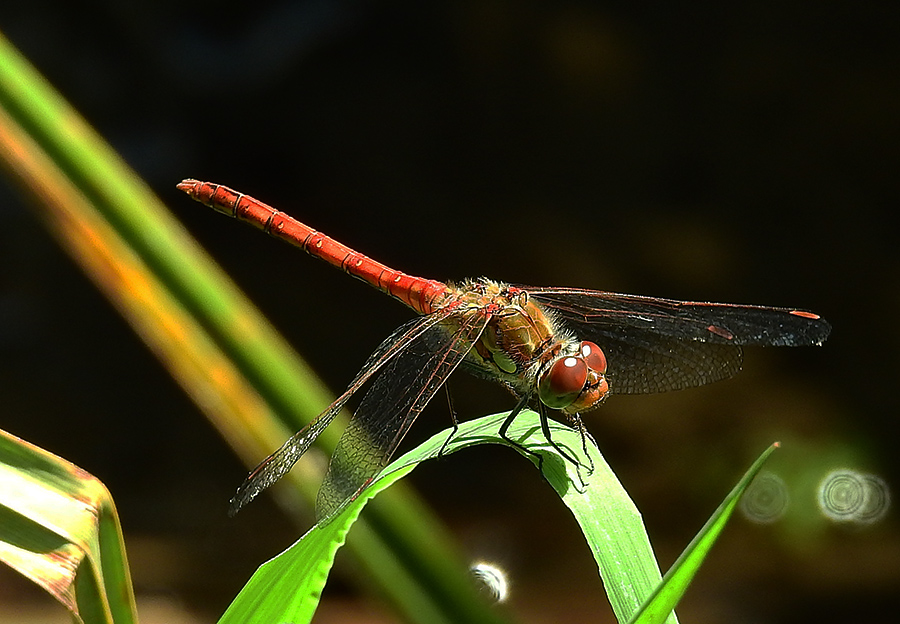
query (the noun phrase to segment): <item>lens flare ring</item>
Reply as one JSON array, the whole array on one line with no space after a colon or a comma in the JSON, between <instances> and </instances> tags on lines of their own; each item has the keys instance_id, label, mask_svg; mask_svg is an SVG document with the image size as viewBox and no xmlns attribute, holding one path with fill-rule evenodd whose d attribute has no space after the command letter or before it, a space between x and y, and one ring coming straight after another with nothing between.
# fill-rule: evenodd
<instances>
[{"instance_id":1,"label":"lens flare ring","mask_svg":"<svg viewBox=\"0 0 900 624\"><path fill-rule=\"evenodd\" d=\"M773 472L763 471L752 482L741 499L739 508L744 517L755 523L762 524L771 524L781 519L785 514L790 504L790 497L788 488L784 480Z\"/></svg>"},{"instance_id":2,"label":"lens flare ring","mask_svg":"<svg viewBox=\"0 0 900 624\"><path fill-rule=\"evenodd\" d=\"M817 501L821 512L828 518L835 522L869 525L879 521L885 516L890 506L890 491L885 481L878 476L847 469L839 469L828 473L820 482L817 493Z\"/></svg>"}]
</instances>

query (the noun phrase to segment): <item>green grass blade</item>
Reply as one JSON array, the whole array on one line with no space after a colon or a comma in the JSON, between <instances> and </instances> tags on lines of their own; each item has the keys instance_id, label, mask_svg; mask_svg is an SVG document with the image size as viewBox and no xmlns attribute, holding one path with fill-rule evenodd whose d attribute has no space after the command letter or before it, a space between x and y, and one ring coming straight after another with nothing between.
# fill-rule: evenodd
<instances>
[{"instance_id":1,"label":"green grass blade","mask_svg":"<svg viewBox=\"0 0 900 624\"><path fill-rule=\"evenodd\" d=\"M771 446L757 459L730 493L666 574L662 582L646 603L630 622L634 624L654 624L663 622L684 594L713 545L723 530L738 504L740 498L774 450L779 447L777 442Z\"/></svg>"},{"instance_id":2,"label":"green grass blade","mask_svg":"<svg viewBox=\"0 0 900 624\"><path fill-rule=\"evenodd\" d=\"M131 624L137 621L134 599L119 520L109 493L99 480L67 461L0 430L0 559L44 589L71 612L76 619L87 624Z\"/></svg>"}]
</instances>

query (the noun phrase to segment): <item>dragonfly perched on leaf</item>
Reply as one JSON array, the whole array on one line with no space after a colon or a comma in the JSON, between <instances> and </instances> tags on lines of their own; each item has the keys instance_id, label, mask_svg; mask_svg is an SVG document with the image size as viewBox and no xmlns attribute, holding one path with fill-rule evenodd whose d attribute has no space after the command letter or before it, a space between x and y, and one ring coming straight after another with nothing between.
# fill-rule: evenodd
<instances>
[{"instance_id":1,"label":"dragonfly perched on leaf","mask_svg":"<svg viewBox=\"0 0 900 624\"><path fill-rule=\"evenodd\" d=\"M411 276L381 264L257 200L221 185L189 179L177 185L192 198L218 211L251 224L343 270L406 304L420 315L399 328L377 348L341 396L253 470L231 500L232 515L288 472L355 393L369 386L338 443L316 501L317 520L324 523L349 502L355 499L387 464L418 415L458 367L507 386L519 400L498 432L503 437L524 406L537 406L544 435L553 445L547 420L549 410L556 410L587 439L581 415L599 406L609 395L654 393L702 385L734 376L740 369L743 345L795 346L821 345L829 335L830 325L817 314L801 309L693 302L571 288L516 286L484 278L448 283Z\"/></svg>"}]
</instances>

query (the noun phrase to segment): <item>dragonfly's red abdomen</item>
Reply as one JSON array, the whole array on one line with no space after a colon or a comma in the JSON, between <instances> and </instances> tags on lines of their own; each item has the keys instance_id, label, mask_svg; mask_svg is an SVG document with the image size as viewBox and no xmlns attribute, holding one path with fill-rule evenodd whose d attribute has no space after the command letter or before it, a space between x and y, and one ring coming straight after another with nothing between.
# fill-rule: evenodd
<instances>
[{"instance_id":1,"label":"dragonfly's red abdomen","mask_svg":"<svg viewBox=\"0 0 900 624\"><path fill-rule=\"evenodd\" d=\"M360 279L399 300L421 314L429 314L441 304L448 293L448 287L441 282L412 276L393 269L366 256L315 230L284 213L253 198L221 185L189 179L179 183L178 188L196 200L222 213L251 224L277 238L304 249L308 253Z\"/></svg>"}]
</instances>

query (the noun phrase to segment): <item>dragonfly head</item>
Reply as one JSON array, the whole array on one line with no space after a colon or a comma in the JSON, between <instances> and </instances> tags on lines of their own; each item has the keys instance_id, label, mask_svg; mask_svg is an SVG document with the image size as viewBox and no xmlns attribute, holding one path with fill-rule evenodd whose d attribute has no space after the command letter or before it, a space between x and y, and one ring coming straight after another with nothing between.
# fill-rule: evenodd
<instances>
[{"instance_id":1,"label":"dragonfly head","mask_svg":"<svg viewBox=\"0 0 900 624\"><path fill-rule=\"evenodd\" d=\"M597 405L607 396L609 389L605 374L607 367L606 358L599 346L589 341L579 342L577 353L569 355L561 354L546 367L539 377L538 388L540 400L547 406L571 414L586 411Z\"/></svg>"}]
</instances>

